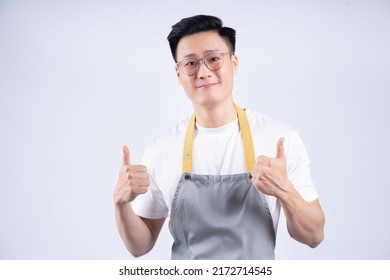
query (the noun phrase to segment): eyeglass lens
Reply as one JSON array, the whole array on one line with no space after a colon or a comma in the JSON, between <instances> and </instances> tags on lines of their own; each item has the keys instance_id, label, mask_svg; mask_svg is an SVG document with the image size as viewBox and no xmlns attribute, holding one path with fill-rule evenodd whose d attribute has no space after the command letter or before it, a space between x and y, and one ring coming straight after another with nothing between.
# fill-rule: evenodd
<instances>
[{"instance_id":1,"label":"eyeglass lens","mask_svg":"<svg viewBox=\"0 0 390 280\"><path fill-rule=\"evenodd\" d=\"M179 63L179 67L181 71L185 74L189 76L195 75L198 70L200 66L201 61L203 61L208 69L212 71L216 71L220 69L223 65L224 61L224 58L223 54L217 53L213 53L208 55L203 59L189 58L184 60Z\"/></svg>"}]
</instances>

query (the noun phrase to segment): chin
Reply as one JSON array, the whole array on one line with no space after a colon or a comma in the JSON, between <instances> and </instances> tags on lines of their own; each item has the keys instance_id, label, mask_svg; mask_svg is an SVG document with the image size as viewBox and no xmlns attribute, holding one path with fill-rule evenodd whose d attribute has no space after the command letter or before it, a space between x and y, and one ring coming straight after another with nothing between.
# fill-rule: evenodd
<instances>
[{"instance_id":1,"label":"chin","mask_svg":"<svg viewBox=\"0 0 390 280\"><path fill-rule=\"evenodd\" d=\"M200 106L207 108L215 107L217 105L223 102L223 99L217 98L204 98L196 100L195 100L192 102Z\"/></svg>"},{"instance_id":2,"label":"chin","mask_svg":"<svg viewBox=\"0 0 390 280\"><path fill-rule=\"evenodd\" d=\"M224 92L220 90L212 89L207 90L203 89L195 89L197 90L193 91L189 94L187 94L187 96L191 101L193 103L200 106L205 106L207 107L214 106L226 100L229 96Z\"/></svg>"}]
</instances>

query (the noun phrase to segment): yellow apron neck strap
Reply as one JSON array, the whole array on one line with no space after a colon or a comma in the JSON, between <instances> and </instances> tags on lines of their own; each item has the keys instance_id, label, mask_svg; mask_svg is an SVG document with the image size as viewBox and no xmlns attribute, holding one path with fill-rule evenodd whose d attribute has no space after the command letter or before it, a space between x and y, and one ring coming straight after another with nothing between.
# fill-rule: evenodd
<instances>
[{"instance_id":1,"label":"yellow apron neck strap","mask_svg":"<svg viewBox=\"0 0 390 280\"><path fill-rule=\"evenodd\" d=\"M193 114L189 120L187 128L187 131L185 141L183 157L183 173L192 173L192 151L194 135L195 125L195 114Z\"/></svg>"},{"instance_id":2,"label":"yellow apron neck strap","mask_svg":"<svg viewBox=\"0 0 390 280\"><path fill-rule=\"evenodd\" d=\"M249 124L247 116L244 110L236 104L234 104L236 108L242 137L244 150L246 161L246 171L250 173L253 169L255 162L253 143ZM193 114L189 120L185 141L184 147L183 158L183 173L192 173L192 151L194 135L195 127L195 114Z\"/></svg>"},{"instance_id":3,"label":"yellow apron neck strap","mask_svg":"<svg viewBox=\"0 0 390 280\"><path fill-rule=\"evenodd\" d=\"M239 124L239 125L241 132L243 142L244 150L246 161L246 171L250 173L253 169L255 164L255 158L254 149L251 132L248 119L246 114L245 111L236 104L235 104L238 116Z\"/></svg>"}]
</instances>

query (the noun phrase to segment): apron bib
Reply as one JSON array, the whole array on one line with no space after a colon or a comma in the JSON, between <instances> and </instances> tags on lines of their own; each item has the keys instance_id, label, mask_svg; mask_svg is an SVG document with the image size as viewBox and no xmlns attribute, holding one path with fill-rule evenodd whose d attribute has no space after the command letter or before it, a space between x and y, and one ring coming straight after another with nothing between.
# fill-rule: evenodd
<instances>
[{"instance_id":1,"label":"apron bib","mask_svg":"<svg viewBox=\"0 0 390 280\"><path fill-rule=\"evenodd\" d=\"M264 194L259 191L252 185L250 173L254 166L255 159L252 139L248 120L244 110L235 104L237 110L239 125L242 137L246 161L246 169L247 173L227 175L206 175L192 174L192 148L195 126L195 115L191 116L187 129L183 157L183 173L179 181L172 203L169 227L174 240L171 259L274 259L275 242L276 238L271 215Z\"/></svg>"}]
</instances>

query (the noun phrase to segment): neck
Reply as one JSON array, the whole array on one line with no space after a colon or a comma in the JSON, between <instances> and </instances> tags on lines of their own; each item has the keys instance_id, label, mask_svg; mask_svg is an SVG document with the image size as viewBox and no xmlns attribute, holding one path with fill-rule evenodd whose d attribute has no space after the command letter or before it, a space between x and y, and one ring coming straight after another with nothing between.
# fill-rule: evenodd
<instances>
[{"instance_id":1,"label":"neck","mask_svg":"<svg viewBox=\"0 0 390 280\"><path fill-rule=\"evenodd\" d=\"M196 118L196 122L201 126L207 128L213 128L222 126L232 121L237 118L237 112L232 99L228 99L227 101L214 105L210 106L206 106L195 104L194 105L195 114Z\"/></svg>"}]
</instances>

